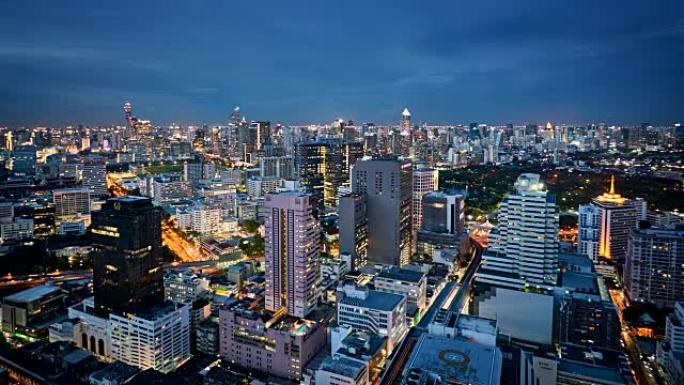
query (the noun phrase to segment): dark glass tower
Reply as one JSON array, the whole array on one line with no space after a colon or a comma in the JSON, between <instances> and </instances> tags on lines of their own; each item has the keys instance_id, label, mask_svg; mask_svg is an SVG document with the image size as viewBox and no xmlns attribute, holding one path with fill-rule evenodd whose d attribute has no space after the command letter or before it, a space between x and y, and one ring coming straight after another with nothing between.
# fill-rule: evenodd
<instances>
[{"instance_id":1,"label":"dark glass tower","mask_svg":"<svg viewBox=\"0 0 684 385\"><path fill-rule=\"evenodd\" d=\"M103 205L102 210L92 213L92 225L94 273L94 294L95 306L99 313L104 314L111 312L132 312L140 308L154 305L163 302L163 266L161 232L161 210L153 206L150 199L136 196L126 196L110 199Z\"/></svg>"}]
</instances>

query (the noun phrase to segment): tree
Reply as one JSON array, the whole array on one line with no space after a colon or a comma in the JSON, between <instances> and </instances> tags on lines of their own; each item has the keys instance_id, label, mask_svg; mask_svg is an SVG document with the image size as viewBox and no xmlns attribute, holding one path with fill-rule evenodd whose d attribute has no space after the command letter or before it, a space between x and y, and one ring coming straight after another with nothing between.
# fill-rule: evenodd
<instances>
[{"instance_id":1,"label":"tree","mask_svg":"<svg viewBox=\"0 0 684 385\"><path fill-rule=\"evenodd\" d=\"M241 227L247 232L250 233L255 233L261 225L256 221L251 219L248 219L243 222Z\"/></svg>"}]
</instances>

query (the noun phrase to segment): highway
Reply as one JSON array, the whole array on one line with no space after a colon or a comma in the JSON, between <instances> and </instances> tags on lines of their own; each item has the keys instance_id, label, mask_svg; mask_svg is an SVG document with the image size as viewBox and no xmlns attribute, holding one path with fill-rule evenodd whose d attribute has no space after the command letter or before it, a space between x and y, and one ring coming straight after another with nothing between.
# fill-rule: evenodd
<instances>
[{"instance_id":1,"label":"highway","mask_svg":"<svg viewBox=\"0 0 684 385\"><path fill-rule=\"evenodd\" d=\"M380 385L391 385L399 383L401 379L401 374L415 345L422 334L427 332L428 326L433 319L438 310L442 308L459 309L464 305L471 283L480 264L483 247L477 242L471 239L472 246L471 251L471 259L467 268L459 282L453 281L447 282L435 299L418 324L410 329L403 341L395 351L387 366L387 368L380 381Z\"/></svg>"}]
</instances>

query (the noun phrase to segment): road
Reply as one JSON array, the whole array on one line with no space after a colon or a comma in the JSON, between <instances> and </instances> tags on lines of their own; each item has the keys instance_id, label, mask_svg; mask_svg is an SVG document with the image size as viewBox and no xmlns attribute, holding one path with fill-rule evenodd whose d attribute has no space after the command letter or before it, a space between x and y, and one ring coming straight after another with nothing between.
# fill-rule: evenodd
<instances>
[{"instance_id":1,"label":"road","mask_svg":"<svg viewBox=\"0 0 684 385\"><path fill-rule=\"evenodd\" d=\"M457 308L460 309L463 305L475 274L480 264L483 248L478 242L470 240L473 246L471 250L471 259L466 271L461 278L459 282L453 281L446 283L418 324L410 329L403 341L395 351L380 382L381 385L391 385L399 383L401 374L414 347L421 335L426 332L436 313L439 309L446 308L453 309Z\"/></svg>"},{"instance_id":2,"label":"road","mask_svg":"<svg viewBox=\"0 0 684 385\"><path fill-rule=\"evenodd\" d=\"M627 305L626 297L623 290L609 290L610 297L617 308L621 326L621 337L630 360L632 368L632 373L638 385L660 385L662 383L652 368L645 365L645 360L642 356L639 345L634 335L633 331L626 322L623 317L623 312Z\"/></svg>"},{"instance_id":3,"label":"road","mask_svg":"<svg viewBox=\"0 0 684 385\"><path fill-rule=\"evenodd\" d=\"M161 222L162 228L162 242L183 262L194 262L206 260L206 258L200 253L199 248L194 241L189 239L175 227L175 225L171 219L165 218ZM111 175L107 173L107 185L110 192L115 196L122 196L127 194L127 191L120 185L120 181Z\"/></svg>"}]
</instances>

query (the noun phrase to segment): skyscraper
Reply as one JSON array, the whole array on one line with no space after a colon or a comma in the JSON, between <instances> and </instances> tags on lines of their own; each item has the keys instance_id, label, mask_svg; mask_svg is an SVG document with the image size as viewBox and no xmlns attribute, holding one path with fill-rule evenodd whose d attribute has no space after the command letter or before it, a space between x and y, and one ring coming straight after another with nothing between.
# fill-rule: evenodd
<instances>
[{"instance_id":1,"label":"skyscraper","mask_svg":"<svg viewBox=\"0 0 684 385\"><path fill-rule=\"evenodd\" d=\"M339 203L339 221L340 253L350 255L352 263L351 269L355 269L367 263L368 233L367 198L365 194L348 194L341 197Z\"/></svg>"},{"instance_id":2,"label":"skyscraper","mask_svg":"<svg viewBox=\"0 0 684 385\"><path fill-rule=\"evenodd\" d=\"M316 261L319 255L319 234L317 222L312 214L312 204L310 195L297 192L287 192L279 194L270 194L266 196L264 204L265 220L266 309L274 312L283 311L292 316L303 318L315 307L317 300L315 287L319 273Z\"/></svg>"},{"instance_id":3,"label":"skyscraper","mask_svg":"<svg viewBox=\"0 0 684 385\"><path fill-rule=\"evenodd\" d=\"M498 216L498 226L490 233L489 246L483 257L483 263L476 278L480 282L517 288L521 288L527 285L556 285L557 281L559 258L559 243L558 239L559 213L555 197L548 193L538 174L521 174L515 184L515 190L506 197L501 204Z\"/></svg>"},{"instance_id":4,"label":"skyscraper","mask_svg":"<svg viewBox=\"0 0 684 385\"><path fill-rule=\"evenodd\" d=\"M432 255L433 251L438 247L460 247L464 250L468 244L468 237L464 230L465 228L465 208L463 195L451 195L440 192L431 192L422 196L422 224L417 233L417 252L426 255Z\"/></svg>"},{"instance_id":5,"label":"skyscraper","mask_svg":"<svg viewBox=\"0 0 684 385\"><path fill-rule=\"evenodd\" d=\"M672 308L676 302L684 300L684 227L680 226L679 228L645 228L633 229L630 234L628 251L623 274L623 279L627 294L632 301L650 303L662 308Z\"/></svg>"},{"instance_id":6,"label":"skyscraper","mask_svg":"<svg viewBox=\"0 0 684 385\"><path fill-rule=\"evenodd\" d=\"M421 227L423 217L422 210L422 199L425 194L438 190L438 170L429 168L419 168L413 170L412 179L412 189L413 193L412 202L412 219L413 233L415 234Z\"/></svg>"},{"instance_id":7,"label":"skyscraper","mask_svg":"<svg viewBox=\"0 0 684 385\"><path fill-rule=\"evenodd\" d=\"M366 194L367 198L368 231L368 258L369 262L402 266L409 263L411 252L411 238L412 166L410 161L393 158L375 158L371 160L359 160L354 164L352 180L352 192L358 194Z\"/></svg>"},{"instance_id":8,"label":"skyscraper","mask_svg":"<svg viewBox=\"0 0 684 385\"><path fill-rule=\"evenodd\" d=\"M113 312L128 312L143 307L163 302L163 290L161 224L161 210L153 206L150 199L136 196L126 196L108 199L100 211L92 212L92 242L95 249L93 253L94 268L93 272L95 305L101 314Z\"/></svg>"},{"instance_id":9,"label":"skyscraper","mask_svg":"<svg viewBox=\"0 0 684 385\"><path fill-rule=\"evenodd\" d=\"M406 108L402 111L401 129L403 133L411 131L411 115L408 109Z\"/></svg>"},{"instance_id":10,"label":"skyscraper","mask_svg":"<svg viewBox=\"0 0 684 385\"><path fill-rule=\"evenodd\" d=\"M629 236L631 230L635 228L637 223L636 214L636 210L631 200L624 198L619 194L615 192L614 176L612 176L610 188L609 192L592 199L592 203L599 208L599 237L598 248L599 256L618 261L624 261L627 250L627 244Z\"/></svg>"}]
</instances>

